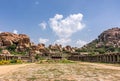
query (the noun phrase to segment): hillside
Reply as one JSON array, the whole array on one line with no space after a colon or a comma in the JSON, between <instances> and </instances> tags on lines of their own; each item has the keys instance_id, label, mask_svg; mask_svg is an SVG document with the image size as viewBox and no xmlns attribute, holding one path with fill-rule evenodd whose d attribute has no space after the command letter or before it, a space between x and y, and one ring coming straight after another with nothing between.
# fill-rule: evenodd
<instances>
[{"instance_id":1,"label":"hillside","mask_svg":"<svg viewBox=\"0 0 120 81\"><path fill-rule=\"evenodd\" d=\"M99 53L100 54L110 52L120 52L120 28L116 27L118 28L115 28L109 29L100 34L97 39L94 40L81 48L79 51L86 52L90 52L92 54L96 54L94 53L98 54Z\"/></svg>"}]
</instances>

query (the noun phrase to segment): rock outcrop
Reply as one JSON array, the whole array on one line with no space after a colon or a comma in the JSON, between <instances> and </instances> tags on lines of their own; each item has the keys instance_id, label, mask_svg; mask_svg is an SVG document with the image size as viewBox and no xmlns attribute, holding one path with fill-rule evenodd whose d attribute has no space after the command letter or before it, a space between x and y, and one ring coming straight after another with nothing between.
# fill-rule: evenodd
<instances>
[{"instance_id":1,"label":"rock outcrop","mask_svg":"<svg viewBox=\"0 0 120 81\"><path fill-rule=\"evenodd\" d=\"M93 41L86 45L81 48L81 52L83 50L89 52L97 52L101 53L112 52L120 52L120 28L116 27L116 28L109 29L100 34L97 39L93 40Z\"/></svg>"},{"instance_id":2,"label":"rock outcrop","mask_svg":"<svg viewBox=\"0 0 120 81\"><path fill-rule=\"evenodd\" d=\"M6 32L2 32L4 33L0 33L0 47L8 47L14 44L15 46L16 44L16 50L19 51L25 51L27 47L28 49L30 46L30 40L28 36L24 34L17 34Z\"/></svg>"},{"instance_id":3,"label":"rock outcrop","mask_svg":"<svg viewBox=\"0 0 120 81\"><path fill-rule=\"evenodd\" d=\"M51 50L49 51L62 51L62 45L54 44L56 45L49 45L49 47L47 47Z\"/></svg>"},{"instance_id":4,"label":"rock outcrop","mask_svg":"<svg viewBox=\"0 0 120 81\"><path fill-rule=\"evenodd\" d=\"M2 50L2 54L10 55L10 52L7 50Z\"/></svg>"},{"instance_id":5,"label":"rock outcrop","mask_svg":"<svg viewBox=\"0 0 120 81\"><path fill-rule=\"evenodd\" d=\"M120 28L111 28L113 29L109 29L105 31L101 34L100 35L98 38L98 39L99 44L98 42L99 46L105 44L105 46L111 46L116 47L120 47Z\"/></svg>"},{"instance_id":6,"label":"rock outcrop","mask_svg":"<svg viewBox=\"0 0 120 81\"><path fill-rule=\"evenodd\" d=\"M64 47L63 50L67 52L75 52L75 50L73 49L76 49L71 47L71 46L68 45Z\"/></svg>"},{"instance_id":7,"label":"rock outcrop","mask_svg":"<svg viewBox=\"0 0 120 81\"><path fill-rule=\"evenodd\" d=\"M43 43L37 45L33 44L31 46L31 52L34 54L42 54L48 51L47 50L45 47L45 44L41 44Z\"/></svg>"}]
</instances>

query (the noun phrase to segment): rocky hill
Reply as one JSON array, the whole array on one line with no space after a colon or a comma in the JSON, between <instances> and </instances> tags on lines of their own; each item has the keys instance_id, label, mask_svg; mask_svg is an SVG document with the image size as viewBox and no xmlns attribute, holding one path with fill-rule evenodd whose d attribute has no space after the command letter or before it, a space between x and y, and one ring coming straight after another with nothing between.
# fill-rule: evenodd
<instances>
[{"instance_id":1,"label":"rocky hill","mask_svg":"<svg viewBox=\"0 0 120 81\"><path fill-rule=\"evenodd\" d=\"M63 50L63 49L62 45L54 44L56 45L49 45L49 47L45 47L45 44L41 44L43 43L37 45L30 41L30 40L29 36L28 36L24 34L16 34L8 32L4 32L0 33L0 53L5 54L24 54L25 56L26 52L28 55L28 53L33 54L45 54L49 52L55 52L57 51L62 52ZM74 50L69 46L65 46L67 47L64 47L64 51L70 51L70 52Z\"/></svg>"},{"instance_id":2,"label":"rocky hill","mask_svg":"<svg viewBox=\"0 0 120 81\"><path fill-rule=\"evenodd\" d=\"M120 47L120 28L111 28L113 29L109 29L103 32L98 38L98 45L103 46L103 43L106 47L107 46Z\"/></svg>"},{"instance_id":3,"label":"rocky hill","mask_svg":"<svg viewBox=\"0 0 120 81\"><path fill-rule=\"evenodd\" d=\"M85 51L89 52L96 53L94 52L99 53L114 52L120 52L120 28L116 27L116 28L109 29L100 34L97 39L94 40L88 44L81 48L81 51L84 51L87 52Z\"/></svg>"},{"instance_id":4,"label":"rocky hill","mask_svg":"<svg viewBox=\"0 0 120 81\"><path fill-rule=\"evenodd\" d=\"M17 34L6 32L2 32L4 33L0 33L0 48L4 49L10 47L11 45L11 49L13 47L15 47L15 50L18 51L25 51L27 47L28 48L29 48L31 43L30 44L30 40L28 36L24 34Z\"/></svg>"}]
</instances>

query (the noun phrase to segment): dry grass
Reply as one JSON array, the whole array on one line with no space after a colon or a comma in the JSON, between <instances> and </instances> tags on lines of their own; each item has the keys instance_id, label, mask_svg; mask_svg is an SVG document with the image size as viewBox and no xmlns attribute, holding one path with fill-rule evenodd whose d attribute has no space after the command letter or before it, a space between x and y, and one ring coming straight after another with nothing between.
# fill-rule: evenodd
<instances>
[{"instance_id":1,"label":"dry grass","mask_svg":"<svg viewBox=\"0 0 120 81\"><path fill-rule=\"evenodd\" d=\"M1 74L1 78L0 81L120 81L120 71L119 67L117 68L119 69L113 68L117 66L110 65L111 68L112 66L112 69L106 67L110 67L108 65L104 64L97 64L99 65L88 63L78 62L78 63L62 64L58 63L52 64L33 64L26 66L20 68L13 72L10 72L6 74L2 75ZM106 66L105 68L103 67Z\"/></svg>"}]
</instances>

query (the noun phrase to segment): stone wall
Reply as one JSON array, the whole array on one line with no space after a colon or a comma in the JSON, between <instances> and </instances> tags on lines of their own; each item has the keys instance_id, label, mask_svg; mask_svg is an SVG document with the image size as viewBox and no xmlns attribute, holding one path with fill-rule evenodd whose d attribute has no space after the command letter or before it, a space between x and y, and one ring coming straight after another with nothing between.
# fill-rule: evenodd
<instances>
[{"instance_id":1,"label":"stone wall","mask_svg":"<svg viewBox=\"0 0 120 81\"><path fill-rule=\"evenodd\" d=\"M109 53L111 54L106 54L92 55L82 55L78 54L72 55L67 59L71 60L78 61L93 62L97 62L110 63L120 63L120 53Z\"/></svg>"},{"instance_id":2,"label":"stone wall","mask_svg":"<svg viewBox=\"0 0 120 81\"><path fill-rule=\"evenodd\" d=\"M23 56L11 55L0 54L0 60L11 60L16 59L21 60L25 62L29 62L30 60L31 59L27 56Z\"/></svg>"}]
</instances>

